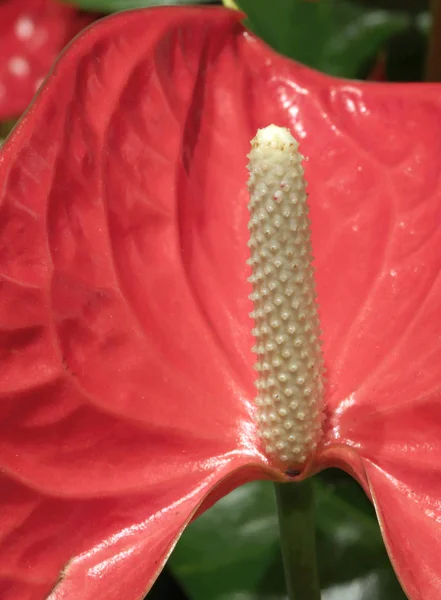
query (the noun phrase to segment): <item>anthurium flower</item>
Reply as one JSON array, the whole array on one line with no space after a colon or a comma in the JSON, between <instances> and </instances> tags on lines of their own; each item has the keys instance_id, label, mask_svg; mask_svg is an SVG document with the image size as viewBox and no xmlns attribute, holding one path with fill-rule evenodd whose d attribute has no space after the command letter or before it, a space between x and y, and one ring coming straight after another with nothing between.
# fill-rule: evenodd
<instances>
[{"instance_id":1,"label":"anthurium flower","mask_svg":"<svg viewBox=\"0 0 441 600\"><path fill-rule=\"evenodd\" d=\"M70 45L0 154L1 206L0 262L1 390L0 596L2 600L139 599L148 590L186 524L232 488L252 479L288 480L306 477L328 466L342 467L358 480L374 503L391 560L410 599L438 600L441 587L441 413L440 394L441 202L439 166L441 155L441 88L436 85L363 84L329 78L279 56L243 29L237 13L224 9L161 8L118 14L90 28ZM251 277L246 156L257 129L272 123L291 129L309 161L305 163L327 384L322 438L299 475L293 475L266 451L257 420L252 327Z\"/></svg>"},{"instance_id":2,"label":"anthurium flower","mask_svg":"<svg viewBox=\"0 0 441 600\"><path fill-rule=\"evenodd\" d=\"M93 17L78 12L73 6L57 0L3 0L0 4L0 120L18 117L27 106L48 72L53 62L64 46L82 29L92 22Z\"/></svg>"}]
</instances>

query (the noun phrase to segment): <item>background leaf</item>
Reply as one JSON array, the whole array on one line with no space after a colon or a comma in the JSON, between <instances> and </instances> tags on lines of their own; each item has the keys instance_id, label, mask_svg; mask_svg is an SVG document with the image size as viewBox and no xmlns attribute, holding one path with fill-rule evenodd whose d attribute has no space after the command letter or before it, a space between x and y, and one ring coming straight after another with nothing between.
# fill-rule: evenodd
<instances>
[{"instance_id":1,"label":"background leaf","mask_svg":"<svg viewBox=\"0 0 441 600\"><path fill-rule=\"evenodd\" d=\"M171 568L192 600L286 600L285 586L279 544L278 526L272 485L267 482L253 482L236 490L219 502L190 526L183 535L170 560ZM405 600L404 595L397 581L387 556L373 509L358 484L343 473L332 470L315 477L317 512L317 541L320 575L324 600Z\"/></svg>"},{"instance_id":2,"label":"background leaf","mask_svg":"<svg viewBox=\"0 0 441 600\"><path fill-rule=\"evenodd\" d=\"M169 568L166 568L162 570L153 586L144 600L188 600L188 597L181 588L175 579Z\"/></svg>"},{"instance_id":3,"label":"background leaf","mask_svg":"<svg viewBox=\"0 0 441 600\"><path fill-rule=\"evenodd\" d=\"M330 2L326 0L311 2L304 0L279 0L269 3L264 0L237 0L237 4L248 16L247 25L260 37L279 52L314 68L333 75L351 78L358 78L360 70L369 58L375 55L384 43L390 36L407 28L410 22L410 16L404 12L375 9L349 1Z\"/></svg>"},{"instance_id":4,"label":"background leaf","mask_svg":"<svg viewBox=\"0 0 441 600\"><path fill-rule=\"evenodd\" d=\"M359 3L373 7L380 8L386 8L392 10L420 12L420 11L429 9L429 0L354 0Z\"/></svg>"},{"instance_id":5,"label":"background leaf","mask_svg":"<svg viewBox=\"0 0 441 600\"><path fill-rule=\"evenodd\" d=\"M96 12L109 13L132 9L157 6L174 5L187 5L206 4L213 3L213 0L74 0L74 2L70 2L70 4L74 4L84 10Z\"/></svg>"}]
</instances>

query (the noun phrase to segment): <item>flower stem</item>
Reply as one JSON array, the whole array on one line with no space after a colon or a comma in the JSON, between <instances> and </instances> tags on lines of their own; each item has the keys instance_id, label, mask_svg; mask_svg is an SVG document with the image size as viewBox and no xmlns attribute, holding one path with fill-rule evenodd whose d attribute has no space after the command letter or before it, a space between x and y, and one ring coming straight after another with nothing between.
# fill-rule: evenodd
<instances>
[{"instance_id":1,"label":"flower stem","mask_svg":"<svg viewBox=\"0 0 441 600\"><path fill-rule=\"evenodd\" d=\"M301 482L291 483L274 483L278 510L281 546L289 600L320 600L320 587L318 576L316 557L314 506L313 482L309 479Z\"/></svg>"},{"instance_id":2,"label":"flower stem","mask_svg":"<svg viewBox=\"0 0 441 600\"><path fill-rule=\"evenodd\" d=\"M431 30L429 34L429 42L426 60L425 81L437 82L441 81L441 0L431 0L430 4L432 17L432 23Z\"/></svg>"}]
</instances>

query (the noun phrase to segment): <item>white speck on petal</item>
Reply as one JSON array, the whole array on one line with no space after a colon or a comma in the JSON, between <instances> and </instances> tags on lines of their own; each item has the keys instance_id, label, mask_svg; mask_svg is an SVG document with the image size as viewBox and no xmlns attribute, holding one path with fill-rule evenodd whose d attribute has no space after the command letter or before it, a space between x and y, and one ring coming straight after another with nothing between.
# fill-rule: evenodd
<instances>
[{"instance_id":1,"label":"white speck on petal","mask_svg":"<svg viewBox=\"0 0 441 600\"><path fill-rule=\"evenodd\" d=\"M26 16L22 16L16 21L15 28L15 32L17 36L20 40L27 40L31 38L35 30L34 22L30 18Z\"/></svg>"},{"instance_id":2,"label":"white speck on petal","mask_svg":"<svg viewBox=\"0 0 441 600\"><path fill-rule=\"evenodd\" d=\"M30 71L30 66L28 62L25 58L21 57L13 57L9 60L8 65L10 72L18 77L24 77L28 75Z\"/></svg>"}]
</instances>

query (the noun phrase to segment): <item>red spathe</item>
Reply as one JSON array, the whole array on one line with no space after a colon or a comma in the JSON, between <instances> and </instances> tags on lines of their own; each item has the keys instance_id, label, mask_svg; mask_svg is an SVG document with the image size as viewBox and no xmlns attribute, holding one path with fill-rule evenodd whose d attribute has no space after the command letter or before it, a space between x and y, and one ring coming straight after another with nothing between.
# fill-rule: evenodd
<instances>
[{"instance_id":1,"label":"red spathe","mask_svg":"<svg viewBox=\"0 0 441 600\"><path fill-rule=\"evenodd\" d=\"M374 500L391 559L411 600L438 600L441 589L441 406L440 401L441 317L441 196L439 178L441 154L441 86L362 84L332 79L279 56L242 29L237 13L221 9L162 8L121 14L96 24L72 44L0 154L1 205L0 210L0 460L0 597L4 600L44 600L52 588L51 600L139 600L152 583L183 528L194 514L237 485L253 478L285 478L262 452L255 417L248 269L246 164L250 141L257 129L271 123L289 127L300 141L309 187L318 290L328 382L324 439L308 473L333 464L353 473Z\"/></svg>"}]
</instances>

